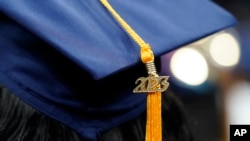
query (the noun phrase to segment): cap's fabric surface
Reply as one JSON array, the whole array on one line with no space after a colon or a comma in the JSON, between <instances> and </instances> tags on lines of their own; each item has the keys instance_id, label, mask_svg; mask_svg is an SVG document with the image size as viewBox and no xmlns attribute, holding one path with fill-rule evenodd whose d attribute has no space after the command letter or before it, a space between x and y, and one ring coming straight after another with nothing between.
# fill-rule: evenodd
<instances>
[{"instance_id":1,"label":"cap's fabric surface","mask_svg":"<svg viewBox=\"0 0 250 141\"><path fill-rule=\"evenodd\" d=\"M134 81L139 77L145 74L144 66L140 63L139 48L101 4L98 0L72 1L62 0L58 1L8 0L9 1L0 0L0 83L2 83L27 103L47 115L65 124L74 129L81 134L84 139L89 140L96 140L101 133L111 128L137 116L145 110L145 95L141 94L131 94L134 87ZM186 44L228 27L233 26L236 22L232 15L225 11L208 0L154 0L108 0L117 11L128 23L144 40L150 44L155 55L159 56Z\"/></svg>"}]
</instances>

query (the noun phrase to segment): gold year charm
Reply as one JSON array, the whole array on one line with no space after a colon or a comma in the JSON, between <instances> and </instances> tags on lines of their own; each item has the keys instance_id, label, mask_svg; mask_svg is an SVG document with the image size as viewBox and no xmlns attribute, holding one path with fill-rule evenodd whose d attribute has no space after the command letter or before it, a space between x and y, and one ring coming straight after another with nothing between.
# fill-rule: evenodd
<instances>
[{"instance_id":1,"label":"gold year charm","mask_svg":"<svg viewBox=\"0 0 250 141\"><path fill-rule=\"evenodd\" d=\"M135 84L139 84L134 88L133 92L135 93L150 92L162 92L166 90L167 90L167 89L169 85L168 81L169 77L170 76L160 76L156 77L142 77L138 78L135 82Z\"/></svg>"}]
</instances>

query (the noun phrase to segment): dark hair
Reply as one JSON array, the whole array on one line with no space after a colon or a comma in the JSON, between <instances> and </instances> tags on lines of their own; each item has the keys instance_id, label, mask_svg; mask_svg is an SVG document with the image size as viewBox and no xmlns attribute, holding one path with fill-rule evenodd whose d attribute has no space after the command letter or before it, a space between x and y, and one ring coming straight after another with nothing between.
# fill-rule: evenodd
<instances>
[{"instance_id":1,"label":"dark hair","mask_svg":"<svg viewBox=\"0 0 250 141\"><path fill-rule=\"evenodd\" d=\"M0 137L1 141L81 141L83 140L75 131L61 123L43 114L29 106L9 91L9 90L2 86L0 86ZM163 118L163 140L172 141L193 141L192 135L186 115L185 111L180 101L168 90L167 92L163 94L163 110L162 114ZM137 118L133 120L127 122L117 127L110 130L105 133L100 137L100 141L141 141L145 140L145 130L146 114L144 113Z\"/></svg>"}]
</instances>

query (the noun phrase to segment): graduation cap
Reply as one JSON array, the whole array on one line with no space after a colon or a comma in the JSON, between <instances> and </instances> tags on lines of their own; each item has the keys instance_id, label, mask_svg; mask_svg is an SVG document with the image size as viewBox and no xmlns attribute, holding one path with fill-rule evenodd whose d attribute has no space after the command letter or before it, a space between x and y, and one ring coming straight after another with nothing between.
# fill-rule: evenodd
<instances>
[{"instance_id":1,"label":"graduation cap","mask_svg":"<svg viewBox=\"0 0 250 141\"><path fill-rule=\"evenodd\" d=\"M147 95L133 93L136 79L147 75L144 64L141 63L140 48L135 40L122 25L120 21L98 0L80 1L39 1L25 0L14 1L11 0L7 1L1 1L0 8L1 15L0 24L0 83L2 83L25 102L46 115L69 126L79 133L85 140L97 140L98 136L109 129L121 124L136 117L146 110L146 105ZM235 20L231 14L216 5L212 1L204 0L196 0L188 1L182 0L168 1L160 0L156 1L134 0L110 0L108 1L118 14L132 29L144 41L150 44L150 49L156 58L177 48L202 38L226 28L235 25Z\"/></svg>"}]
</instances>

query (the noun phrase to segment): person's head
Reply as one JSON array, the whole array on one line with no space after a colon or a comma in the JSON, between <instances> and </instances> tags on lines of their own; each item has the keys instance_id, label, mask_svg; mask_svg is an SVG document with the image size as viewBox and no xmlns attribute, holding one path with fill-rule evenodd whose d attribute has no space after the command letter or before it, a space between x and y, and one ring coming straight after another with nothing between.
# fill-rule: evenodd
<instances>
[{"instance_id":1,"label":"person's head","mask_svg":"<svg viewBox=\"0 0 250 141\"><path fill-rule=\"evenodd\" d=\"M85 139L80 136L75 130L62 123L51 118L36 110L25 103L3 86L0 86L0 126L1 124L0 132L0 136L1 140L8 141L12 141L16 140L23 141L84 141ZM193 141L192 127L187 116L185 109L181 101L172 93L170 89L169 91L163 94L162 119L163 117L163 140L176 141ZM99 134L98 141L140 141L145 140L146 112L142 112L139 116L124 123Z\"/></svg>"}]
</instances>

